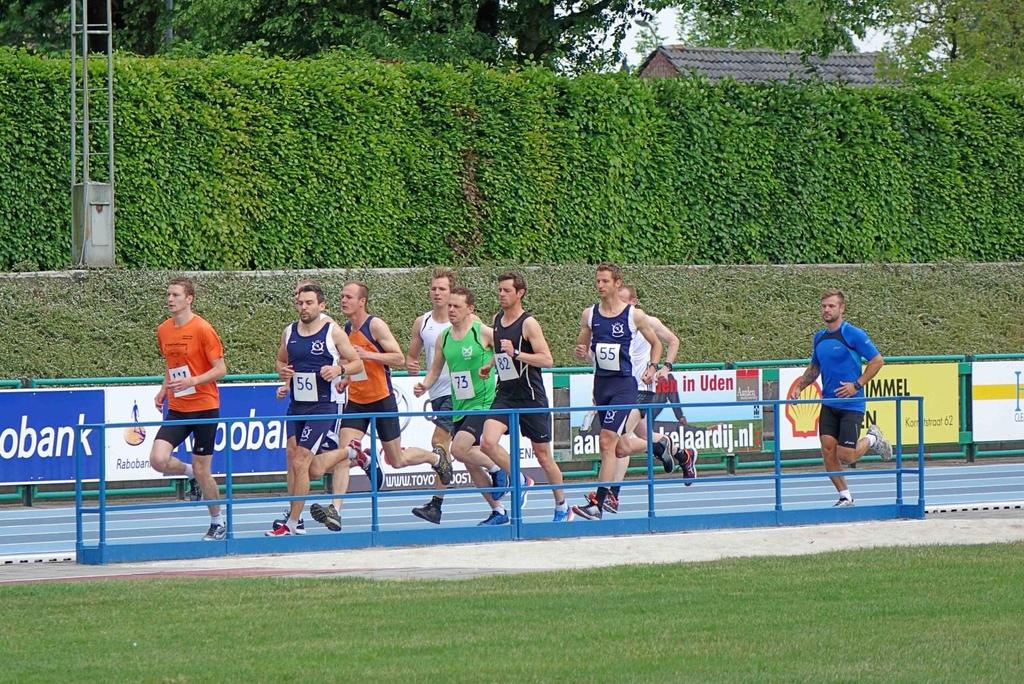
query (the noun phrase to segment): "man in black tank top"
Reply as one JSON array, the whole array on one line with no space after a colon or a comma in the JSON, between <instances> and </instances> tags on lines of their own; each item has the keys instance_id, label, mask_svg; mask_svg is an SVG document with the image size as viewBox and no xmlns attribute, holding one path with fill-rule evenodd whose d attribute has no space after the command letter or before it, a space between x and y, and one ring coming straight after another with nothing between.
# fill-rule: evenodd
<instances>
[{"instance_id":1,"label":"man in black tank top","mask_svg":"<svg viewBox=\"0 0 1024 684\"><path fill-rule=\"evenodd\" d=\"M496 393L492 409L549 408L540 369L553 367L553 358L539 322L524 310L522 302L526 292L526 281L520 273L506 272L498 276L498 298L502 310L493 319L495 354L492 364L498 375ZM552 431L551 413L534 413L519 415L521 435L530 439L535 454L550 484L562 484L562 473L553 459L551 447ZM506 413L488 417L481 440L481 448L492 461L507 472L511 474L511 455L499 443L500 437L508 431L510 418ZM555 506L553 522L568 522L573 518L560 488L553 491ZM481 524L503 524L508 521L507 515L497 517L493 516ZM521 484L529 488L533 483L532 479L522 475ZM519 506L525 505L525 493Z\"/></svg>"}]
</instances>

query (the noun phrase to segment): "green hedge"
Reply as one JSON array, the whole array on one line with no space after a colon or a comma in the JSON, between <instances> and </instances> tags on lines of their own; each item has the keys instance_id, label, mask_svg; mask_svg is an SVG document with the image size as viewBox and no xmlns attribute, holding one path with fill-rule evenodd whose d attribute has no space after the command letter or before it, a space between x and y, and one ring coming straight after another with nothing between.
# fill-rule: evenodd
<instances>
[{"instance_id":1,"label":"green hedge","mask_svg":"<svg viewBox=\"0 0 1024 684\"><path fill-rule=\"evenodd\" d=\"M624 75L593 75L571 80L537 68L515 72L355 61L334 56L296 62L231 55L202 61L123 57L116 60L117 263L132 268L234 269L421 266L433 263L592 263L603 258L632 263L828 263L1019 260L1024 248L1024 87L991 83L968 87L846 89L833 86L711 84L689 79L640 80ZM56 269L69 264L67 63L0 49L0 269Z\"/></svg>"},{"instance_id":2,"label":"green hedge","mask_svg":"<svg viewBox=\"0 0 1024 684\"><path fill-rule=\"evenodd\" d=\"M808 357L811 333L820 326L819 295L825 288L839 286L848 293L848 319L867 329L885 356L932 354L1024 352L1024 319L1019 314L1024 304L1024 280L1017 265L960 264L932 266L797 267L628 267L626 277L640 289L642 307L665 321L682 339L680 362L753 360ZM155 342L155 328L166 316L163 303L167 272L113 270L34 276L0 276L0 377L87 377L155 374L162 369ZM214 324L224 340L229 370L234 373L271 372L282 327L294 317L291 294L299 272L198 274L196 310ZM558 366L580 365L572 356L581 308L595 301L592 267L570 266L529 268L527 303L542 324ZM342 283L349 277L365 278L370 288L370 309L389 322L403 348L407 347L414 318L429 308L427 269L405 271L332 271L312 274L323 283L335 313ZM479 313L486 318L497 310L494 279L500 267L463 269L459 279L478 293Z\"/></svg>"}]
</instances>

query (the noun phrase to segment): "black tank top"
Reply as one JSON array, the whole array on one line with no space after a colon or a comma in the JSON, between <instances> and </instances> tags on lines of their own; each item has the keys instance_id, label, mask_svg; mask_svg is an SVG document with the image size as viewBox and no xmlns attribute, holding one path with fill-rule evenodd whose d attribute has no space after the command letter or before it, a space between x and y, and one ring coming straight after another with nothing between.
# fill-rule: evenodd
<instances>
[{"instance_id":1,"label":"black tank top","mask_svg":"<svg viewBox=\"0 0 1024 684\"><path fill-rule=\"evenodd\" d=\"M523 326L526 320L533 315L525 312L508 327L501 324L503 313L499 312L493 320L496 371L498 371L496 395L509 400L548 404L542 378L541 369L517 360L510 360L514 377L502 380L502 371L498 366L504 361L500 358L501 340L508 339L520 353L533 353L533 347L523 334ZM511 374L505 371L506 378Z\"/></svg>"}]
</instances>

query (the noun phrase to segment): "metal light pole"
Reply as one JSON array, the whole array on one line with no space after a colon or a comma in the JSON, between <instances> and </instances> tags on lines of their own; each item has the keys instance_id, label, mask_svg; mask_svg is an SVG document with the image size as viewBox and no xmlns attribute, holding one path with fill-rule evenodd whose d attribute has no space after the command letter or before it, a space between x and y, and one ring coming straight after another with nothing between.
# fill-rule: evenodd
<instances>
[{"instance_id":1,"label":"metal light pole","mask_svg":"<svg viewBox=\"0 0 1024 684\"><path fill-rule=\"evenodd\" d=\"M72 260L78 266L114 266L114 156L112 22L111 0L93 0L93 9L103 5L105 11L102 22L90 17L90 0L70 0L71 60L70 79L71 83L70 104L71 142L70 146L72 215ZM99 87L90 84L90 50L93 37L105 40L106 74ZM101 147L105 141L105 150L94 149L97 139ZM104 115L95 117L96 108Z\"/></svg>"}]
</instances>

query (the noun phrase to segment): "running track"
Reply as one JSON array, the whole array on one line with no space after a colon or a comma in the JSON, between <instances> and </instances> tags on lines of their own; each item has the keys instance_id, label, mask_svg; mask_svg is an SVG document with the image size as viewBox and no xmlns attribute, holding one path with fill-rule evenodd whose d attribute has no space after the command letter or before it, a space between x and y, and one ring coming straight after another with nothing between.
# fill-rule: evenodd
<instances>
[{"instance_id":1,"label":"running track","mask_svg":"<svg viewBox=\"0 0 1024 684\"><path fill-rule=\"evenodd\" d=\"M957 510L980 506L997 506L1024 502L1024 463L1003 462L968 465L927 465L925 501L928 510ZM75 519L73 506L38 508L0 508L0 563L74 559ZM770 480L752 481L735 477L720 476L696 481L690 488L671 478L657 480L655 512L659 515L684 515L768 511L774 508L774 483ZM110 543L193 541L204 532L209 520L204 507L181 505L148 510L112 511L107 518L108 539ZM794 510L830 507L837 497L829 481L824 476L783 481L783 509ZM409 509L427 501L432 492L420 490L406 495L381 498L378 521L381 530L423 529L433 526L412 516ZM860 467L848 481L858 505L894 503L895 473ZM236 537L261 536L286 507L283 502L245 503L244 499L234 506L234 533ZM486 517L488 510L479 495L452 491L447 494L441 528L469 527ZM618 518L647 516L647 485L623 488ZM347 502L342 513L345 531L368 531L370 527L370 502L365 499ZM551 521L553 503L549 491L531 491L525 511L524 524ZM917 504L917 477L904 475L904 504ZM306 519L307 534L333 534L310 519L307 508ZM569 503L581 503L586 487L566 490ZM98 533L95 515L85 525L86 538L93 541ZM145 504L167 504L173 501L151 498ZM600 524L579 519L571 524L592 525ZM125 503L119 499L109 499L111 506ZM95 507L95 499L85 505Z\"/></svg>"}]
</instances>

